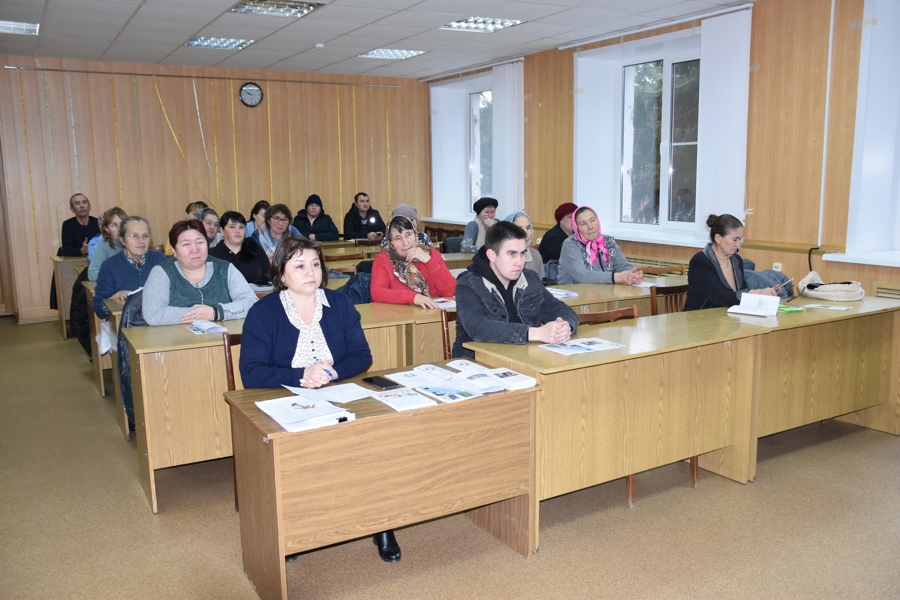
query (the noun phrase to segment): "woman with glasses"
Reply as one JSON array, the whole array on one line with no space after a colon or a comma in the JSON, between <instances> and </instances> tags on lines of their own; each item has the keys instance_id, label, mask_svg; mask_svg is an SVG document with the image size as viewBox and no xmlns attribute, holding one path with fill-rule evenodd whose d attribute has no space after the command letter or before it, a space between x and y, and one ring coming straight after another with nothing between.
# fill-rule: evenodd
<instances>
[{"instance_id":1,"label":"woman with glasses","mask_svg":"<svg viewBox=\"0 0 900 600\"><path fill-rule=\"evenodd\" d=\"M143 317L149 325L187 324L197 320L215 321L244 318L252 305L257 301L257 297L239 271L232 265L219 259L209 256L205 229L199 220L176 222L169 233L169 240L173 248L175 260L162 262L152 270L144 286L142 303Z\"/></svg>"},{"instance_id":2,"label":"woman with glasses","mask_svg":"<svg viewBox=\"0 0 900 600\"><path fill-rule=\"evenodd\" d=\"M162 252L150 250L151 236L149 223L140 216L131 216L124 219L119 227L123 251L113 255L102 263L98 277L92 304L95 313L98 317L108 320L108 312L102 301L108 298L124 301L131 292L144 286L152 269L167 259Z\"/></svg>"},{"instance_id":3,"label":"woman with glasses","mask_svg":"<svg viewBox=\"0 0 900 600\"><path fill-rule=\"evenodd\" d=\"M113 207L103 213L100 226L101 236L89 256L88 277L89 281L97 281L101 265L110 257L121 252L123 248L119 234L119 229L122 221L128 217L124 210L118 207Z\"/></svg>"},{"instance_id":4,"label":"woman with glasses","mask_svg":"<svg viewBox=\"0 0 900 600\"><path fill-rule=\"evenodd\" d=\"M743 239L744 231L742 222L731 214L709 215L706 223L710 230L710 243L700 252L694 255L689 264L688 281L688 292L683 311L720 307L728 307L740 304L741 296L745 293L776 296L777 292L772 288L749 290L743 275L744 270L743 261L738 254Z\"/></svg>"},{"instance_id":5,"label":"woman with glasses","mask_svg":"<svg viewBox=\"0 0 900 600\"><path fill-rule=\"evenodd\" d=\"M266 230L258 230L254 231L253 238L260 246L270 260L278 244L282 238L290 236L301 236L300 232L290 224L292 219L292 212L285 204L277 204L270 206L266 211L265 216Z\"/></svg>"}]
</instances>

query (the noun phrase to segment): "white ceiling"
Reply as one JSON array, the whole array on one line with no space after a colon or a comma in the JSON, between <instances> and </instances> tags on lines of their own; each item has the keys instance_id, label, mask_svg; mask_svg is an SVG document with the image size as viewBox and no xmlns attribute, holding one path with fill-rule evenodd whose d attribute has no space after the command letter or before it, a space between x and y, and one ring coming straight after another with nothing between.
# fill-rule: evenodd
<instances>
[{"instance_id":1,"label":"white ceiling","mask_svg":"<svg viewBox=\"0 0 900 600\"><path fill-rule=\"evenodd\" d=\"M742 3L730 0L318 0L325 5L299 19L231 13L227 11L239 0L0 0L0 20L40 22L40 36L0 34L0 54L169 65L206 66L420 78L550 49L583 40L699 14ZM439 30L440 25L472 16L523 20L527 23L489 34ZM184 47L184 43L193 36L231 37L257 40L242 51ZM358 59L358 55L377 48L423 50L427 53L406 60ZM315 50L317 42L325 45L324 50Z\"/></svg>"}]
</instances>

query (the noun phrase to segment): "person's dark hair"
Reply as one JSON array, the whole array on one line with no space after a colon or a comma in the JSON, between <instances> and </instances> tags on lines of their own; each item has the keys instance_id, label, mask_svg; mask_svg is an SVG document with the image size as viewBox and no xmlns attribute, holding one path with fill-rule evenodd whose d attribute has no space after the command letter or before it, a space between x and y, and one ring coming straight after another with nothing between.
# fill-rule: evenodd
<instances>
[{"instance_id":1,"label":"person's dark hair","mask_svg":"<svg viewBox=\"0 0 900 600\"><path fill-rule=\"evenodd\" d=\"M120 207L114 207L104 212L100 227L102 238L111 248L115 249L115 240L112 239L107 228L114 217L117 216L124 221L128 216L126 212Z\"/></svg>"},{"instance_id":2,"label":"person's dark hair","mask_svg":"<svg viewBox=\"0 0 900 600\"><path fill-rule=\"evenodd\" d=\"M405 216L396 216L389 221L386 234L389 242L393 231L399 233L408 230L416 231L416 229L413 225L411 219Z\"/></svg>"},{"instance_id":3,"label":"person's dark hair","mask_svg":"<svg viewBox=\"0 0 900 600\"><path fill-rule=\"evenodd\" d=\"M244 260L255 259L259 248L258 244L245 236L239 253L237 254ZM224 230L228 224L232 221L246 226L246 220L240 212L234 211L226 211L221 217L219 221L220 228Z\"/></svg>"},{"instance_id":4,"label":"person's dark hair","mask_svg":"<svg viewBox=\"0 0 900 600\"><path fill-rule=\"evenodd\" d=\"M219 216L216 210L211 208L205 208L201 213L200 218L201 222L205 217L206 216L211 215L215 216L218 221L219 217Z\"/></svg>"},{"instance_id":5,"label":"person's dark hair","mask_svg":"<svg viewBox=\"0 0 900 600\"><path fill-rule=\"evenodd\" d=\"M320 245L306 237L300 236L289 236L282 239L277 246L271 261L271 267L269 275L275 290L282 291L288 289L283 280L285 269L290 259L296 254L308 250L314 250L319 258L322 274L321 289L327 288L328 274Z\"/></svg>"},{"instance_id":6,"label":"person's dark hair","mask_svg":"<svg viewBox=\"0 0 900 600\"><path fill-rule=\"evenodd\" d=\"M486 248L492 250L496 253L499 253L501 247L506 240L527 240L527 234L524 229L508 221L499 221L489 228L485 234L485 240L484 244Z\"/></svg>"},{"instance_id":7,"label":"person's dark hair","mask_svg":"<svg viewBox=\"0 0 900 600\"><path fill-rule=\"evenodd\" d=\"M281 212L287 219L289 223L293 220L293 216L291 210L284 204L274 204L266 209L265 218L266 223L269 224L272 217Z\"/></svg>"},{"instance_id":8,"label":"person's dark hair","mask_svg":"<svg viewBox=\"0 0 900 600\"><path fill-rule=\"evenodd\" d=\"M135 215L131 216L126 216L120 224L119 233L120 238L124 238L127 232L128 225L135 222L140 222L145 223L147 227L148 233L152 234L151 227L148 221L142 217Z\"/></svg>"},{"instance_id":9,"label":"person's dark hair","mask_svg":"<svg viewBox=\"0 0 900 600\"><path fill-rule=\"evenodd\" d=\"M355 204L358 200L360 196L364 196L369 197L369 196L370 195L365 192L359 192L355 194L354 198L354 202Z\"/></svg>"},{"instance_id":10,"label":"person's dark hair","mask_svg":"<svg viewBox=\"0 0 900 600\"><path fill-rule=\"evenodd\" d=\"M185 210L185 214L196 214L196 212L207 209L208 205L202 201L195 201L188 204Z\"/></svg>"},{"instance_id":11,"label":"person's dark hair","mask_svg":"<svg viewBox=\"0 0 900 600\"><path fill-rule=\"evenodd\" d=\"M195 219L189 220L176 222L169 231L168 237L170 245L174 249L177 244L178 239L181 234L190 229L197 231L202 235L204 240L206 240L206 233L205 229L200 221Z\"/></svg>"},{"instance_id":12,"label":"person's dark hair","mask_svg":"<svg viewBox=\"0 0 900 600\"><path fill-rule=\"evenodd\" d=\"M270 207L270 203L265 200L261 200L256 202L250 211L250 215L251 221L255 216L260 210L264 210Z\"/></svg>"},{"instance_id":13,"label":"person's dark hair","mask_svg":"<svg viewBox=\"0 0 900 600\"><path fill-rule=\"evenodd\" d=\"M74 194L70 197L69 202L70 208L74 207L73 206L74 199L79 196L84 197L90 204L90 202L89 198L84 194L79 192Z\"/></svg>"},{"instance_id":14,"label":"person's dark hair","mask_svg":"<svg viewBox=\"0 0 900 600\"><path fill-rule=\"evenodd\" d=\"M725 237L732 231L738 228L743 228L743 223L731 214L714 215L710 214L705 224L710 228L710 241L715 243L715 236L718 235Z\"/></svg>"}]
</instances>

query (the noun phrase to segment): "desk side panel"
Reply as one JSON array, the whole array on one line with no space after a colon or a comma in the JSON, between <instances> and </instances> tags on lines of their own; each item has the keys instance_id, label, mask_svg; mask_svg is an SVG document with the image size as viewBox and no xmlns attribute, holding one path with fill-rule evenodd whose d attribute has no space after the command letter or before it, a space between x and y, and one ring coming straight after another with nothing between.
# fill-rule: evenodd
<instances>
[{"instance_id":1,"label":"desk side panel","mask_svg":"<svg viewBox=\"0 0 900 600\"><path fill-rule=\"evenodd\" d=\"M262 599L287 598L286 579L282 533L279 525L281 508L277 477L278 461L275 442L267 441L239 411L231 409L234 439L235 471L240 508L240 524L244 571Z\"/></svg>"},{"instance_id":2,"label":"desk side panel","mask_svg":"<svg viewBox=\"0 0 900 600\"><path fill-rule=\"evenodd\" d=\"M761 359L757 434L761 437L863 409L887 402L891 385L891 361L895 313L877 313L854 318L771 332L764 337Z\"/></svg>"},{"instance_id":3,"label":"desk side panel","mask_svg":"<svg viewBox=\"0 0 900 600\"><path fill-rule=\"evenodd\" d=\"M279 439L286 553L303 551L458 512L530 493L531 410L532 392L525 392L367 419Z\"/></svg>"},{"instance_id":4,"label":"desk side panel","mask_svg":"<svg viewBox=\"0 0 900 600\"><path fill-rule=\"evenodd\" d=\"M223 346L219 346L143 354L141 360L145 394L144 402L148 417L148 437L155 469L232 456L231 422L228 407L223 398L226 386Z\"/></svg>"},{"instance_id":5,"label":"desk side panel","mask_svg":"<svg viewBox=\"0 0 900 600\"><path fill-rule=\"evenodd\" d=\"M373 362L369 370L395 369L406 365L406 338L404 325L396 325L392 326L367 328L363 330L373 358Z\"/></svg>"}]
</instances>

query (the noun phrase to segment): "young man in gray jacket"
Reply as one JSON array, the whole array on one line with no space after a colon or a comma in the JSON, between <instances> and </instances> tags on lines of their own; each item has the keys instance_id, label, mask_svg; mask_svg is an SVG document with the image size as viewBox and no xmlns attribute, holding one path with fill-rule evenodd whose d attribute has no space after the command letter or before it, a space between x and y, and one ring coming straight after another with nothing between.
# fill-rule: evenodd
<instances>
[{"instance_id":1,"label":"young man in gray jacket","mask_svg":"<svg viewBox=\"0 0 900 600\"><path fill-rule=\"evenodd\" d=\"M547 291L534 271L524 269L527 233L511 222L499 221L486 232L484 245L474 256L472 266L458 280L456 291L457 315L457 335L453 350L453 357L474 357L474 352L463 348L466 341L478 341L523 344L528 342L565 343L577 329L578 319L574 311Z\"/></svg>"}]
</instances>

